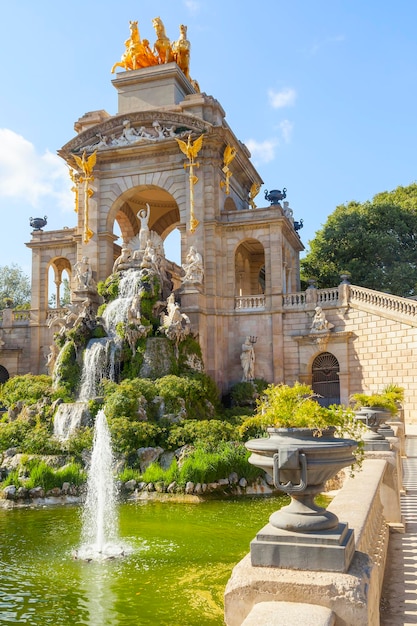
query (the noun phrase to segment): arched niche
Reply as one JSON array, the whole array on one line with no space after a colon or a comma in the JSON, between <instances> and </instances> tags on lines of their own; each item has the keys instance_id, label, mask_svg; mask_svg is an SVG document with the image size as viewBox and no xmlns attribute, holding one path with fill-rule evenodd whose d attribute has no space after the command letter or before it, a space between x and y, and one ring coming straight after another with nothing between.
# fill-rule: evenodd
<instances>
[{"instance_id":1,"label":"arched niche","mask_svg":"<svg viewBox=\"0 0 417 626\"><path fill-rule=\"evenodd\" d=\"M235 295L240 296L255 295L264 293L265 287L265 253L263 245L256 239L249 238L239 243L235 251Z\"/></svg>"},{"instance_id":2,"label":"arched niche","mask_svg":"<svg viewBox=\"0 0 417 626\"><path fill-rule=\"evenodd\" d=\"M230 196L228 196L225 201L224 204L224 211L236 211L237 209L235 202Z\"/></svg>"}]
</instances>

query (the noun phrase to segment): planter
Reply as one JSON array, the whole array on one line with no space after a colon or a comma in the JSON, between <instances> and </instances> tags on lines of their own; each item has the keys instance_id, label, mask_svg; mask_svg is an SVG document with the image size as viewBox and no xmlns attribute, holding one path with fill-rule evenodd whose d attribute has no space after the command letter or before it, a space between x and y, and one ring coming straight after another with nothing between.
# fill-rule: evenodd
<instances>
[{"instance_id":1,"label":"planter","mask_svg":"<svg viewBox=\"0 0 417 626\"><path fill-rule=\"evenodd\" d=\"M386 420L392 419L392 414L385 409L378 407L362 407L361 409L355 412L356 418L367 426L368 431L363 437L365 447L365 451L381 451L390 449L390 444L385 438L386 436L391 437L395 436L392 428L386 424Z\"/></svg>"},{"instance_id":2,"label":"planter","mask_svg":"<svg viewBox=\"0 0 417 626\"><path fill-rule=\"evenodd\" d=\"M252 454L249 459L250 463L261 468L272 476L275 488L291 496L291 504L272 514L269 520L272 526L282 530L305 533L336 529L339 523L337 516L323 508L315 505L314 497L324 490L325 483L343 468L352 465L354 458L353 454L357 446L357 442L347 439L335 438L332 430L325 431L321 437L314 436L315 430L305 428L282 429L268 428L269 439L251 439L245 445Z\"/></svg>"}]
</instances>

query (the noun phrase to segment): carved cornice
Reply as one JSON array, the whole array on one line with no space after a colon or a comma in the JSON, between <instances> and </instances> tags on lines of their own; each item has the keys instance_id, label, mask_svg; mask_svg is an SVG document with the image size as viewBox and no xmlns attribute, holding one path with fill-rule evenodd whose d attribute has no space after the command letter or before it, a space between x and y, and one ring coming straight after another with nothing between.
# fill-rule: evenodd
<instances>
[{"instance_id":1,"label":"carved cornice","mask_svg":"<svg viewBox=\"0 0 417 626\"><path fill-rule=\"evenodd\" d=\"M329 331L331 332L319 333L310 333L312 332L305 333L295 336L293 334L292 339L302 344L313 344L328 343L345 342L355 335L352 331L347 331L335 332Z\"/></svg>"},{"instance_id":2,"label":"carved cornice","mask_svg":"<svg viewBox=\"0 0 417 626\"><path fill-rule=\"evenodd\" d=\"M182 132L196 134L211 133L213 128L211 124L191 114L157 110L159 111L142 111L114 116L100 124L88 128L75 137L61 148L58 152L63 158L68 158L73 153L79 153L86 148L86 152L95 150L95 144L99 143L98 136L107 137L123 133L123 122L128 120L134 129L144 127L151 132L154 123L158 122L162 125L174 126L179 137ZM104 153L110 151L132 148L145 147L150 145L172 143L176 140L171 135L163 138L153 137L155 138L125 145L104 146L98 151Z\"/></svg>"}]
</instances>

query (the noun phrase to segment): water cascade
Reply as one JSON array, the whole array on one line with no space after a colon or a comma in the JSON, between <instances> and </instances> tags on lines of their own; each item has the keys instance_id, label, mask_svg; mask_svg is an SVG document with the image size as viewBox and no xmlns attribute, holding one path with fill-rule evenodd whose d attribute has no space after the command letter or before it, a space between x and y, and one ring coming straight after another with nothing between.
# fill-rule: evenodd
<instances>
[{"instance_id":1,"label":"water cascade","mask_svg":"<svg viewBox=\"0 0 417 626\"><path fill-rule=\"evenodd\" d=\"M95 423L93 446L87 484L87 493L82 515L83 522L82 531L82 544L77 554L78 558L89 560L94 559L112 558L124 554L126 550L118 538L118 516L116 503L117 495L113 472L114 462L109 429L104 411L100 410L97 415Z\"/></svg>"},{"instance_id":2,"label":"water cascade","mask_svg":"<svg viewBox=\"0 0 417 626\"><path fill-rule=\"evenodd\" d=\"M140 270L131 268L121 274L119 286L119 296L107 306L101 319L107 336L99 339L90 339L83 353L83 361L80 385L77 402L73 404L66 404L63 410L58 410L54 418L54 435L62 441L67 440L82 422L78 417L83 410L87 410L87 402L96 396L101 379L106 378L113 381L117 380L118 374L118 357L121 345L121 341L116 332L117 325L128 320L129 312L140 287Z\"/></svg>"},{"instance_id":3,"label":"water cascade","mask_svg":"<svg viewBox=\"0 0 417 626\"><path fill-rule=\"evenodd\" d=\"M132 268L122 273L120 280L118 297L106 307L102 317L103 325L108 336L101 339L94 339L90 340L84 352L79 400L86 401L97 395L98 385L103 378L107 378L113 381L117 379L117 356L119 352L121 343L116 331L117 325L128 320L129 311L140 286L140 271Z\"/></svg>"}]
</instances>

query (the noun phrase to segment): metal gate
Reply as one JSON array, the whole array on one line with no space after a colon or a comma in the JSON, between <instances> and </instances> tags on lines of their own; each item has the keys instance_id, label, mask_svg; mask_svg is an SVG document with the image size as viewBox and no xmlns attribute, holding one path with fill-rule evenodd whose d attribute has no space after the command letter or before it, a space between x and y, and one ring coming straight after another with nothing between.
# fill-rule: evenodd
<instances>
[{"instance_id":1,"label":"metal gate","mask_svg":"<svg viewBox=\"0 0 417 626\"><path fill-rule=\"evenodd\" d=\"M312 387L315 393L318 394L318 402L323 406L329 406L332 404L340 404L340 398L339 363L335 356L328 352L324 352L316 357L312 365Z\"/></svg>"},{"instance_id":2,"label":"metal gate","mask_svg":"<svg viewBox=\"0 0 417 626\"><path fill-rule=\"evenodd\" d=\"M0 384L4 383L5 382L9 379L9 374L7 370L4 366L0 365Z\"/></svg>"}]
</instances>

